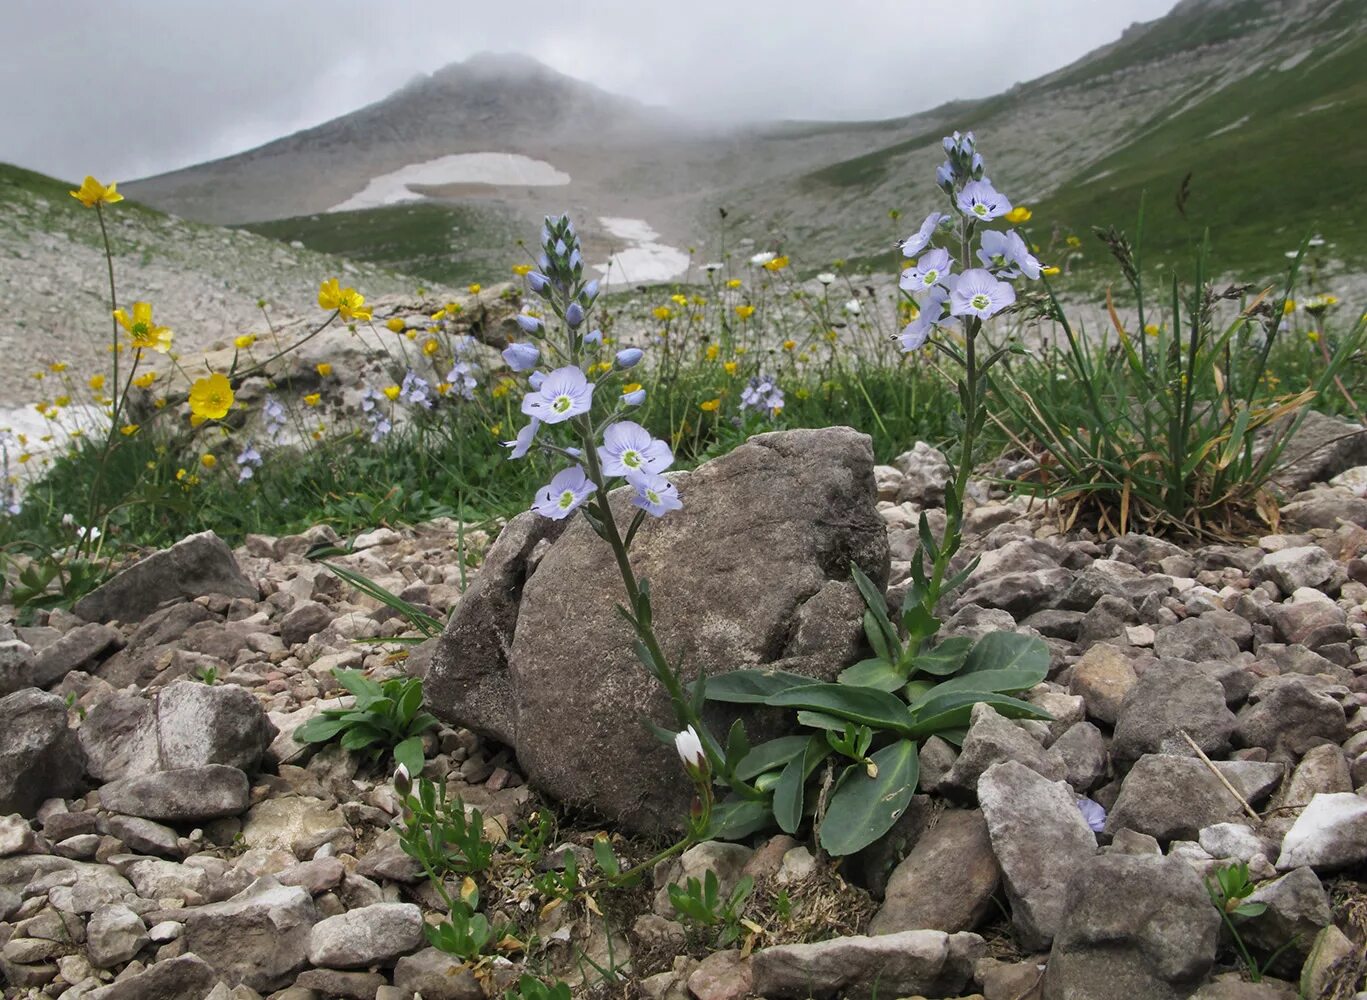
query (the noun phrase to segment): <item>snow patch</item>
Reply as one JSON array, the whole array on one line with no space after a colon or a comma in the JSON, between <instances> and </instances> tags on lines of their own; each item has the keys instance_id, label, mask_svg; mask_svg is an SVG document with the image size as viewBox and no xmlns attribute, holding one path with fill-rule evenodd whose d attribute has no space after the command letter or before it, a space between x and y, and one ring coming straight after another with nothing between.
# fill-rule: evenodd
<instances>
[{"instance_id":1,"label":"snow patch","mask_svg":"<svg viewBox=\"0 0 1367 1000\"><path fill-rule=\"evenodd\" d=\"M659 242L659 235L645 220L615 217L600 217L599 222L611 236L629 242L627 247L611 255L606 265L594 265L603 276L602 282L606 286L667 281L681 276L688 269L690 257L685 251Z\"/></svg>"},{"instance_id":2,"label":"snow patch","mask_svg":"<svg viewBox=\"0 0 1367 1000\"><path fill-rule=\"evenodd\" d=\"M1243 117L1225 126L1208 133L1208 138L1217 136L1240 128L1250 120L1250 115L1244 115Z\"/></svg>"},{"instance_id":3,"label":"snow patch","mask_svg":"<svg viewBox=\"0 0 1367 1000\"><path fill-rule=\"evenodd\" d=\"M411 185L436 186L460 184L480 184L510 186L554 186L569 184L572 178L549 163L519 154L493 153L450 154L424 162L412 164L371 179L361 191L328 210L332 212L358 210L418 200L425 196L411 190Z\"/></svg>"}]
</instances>

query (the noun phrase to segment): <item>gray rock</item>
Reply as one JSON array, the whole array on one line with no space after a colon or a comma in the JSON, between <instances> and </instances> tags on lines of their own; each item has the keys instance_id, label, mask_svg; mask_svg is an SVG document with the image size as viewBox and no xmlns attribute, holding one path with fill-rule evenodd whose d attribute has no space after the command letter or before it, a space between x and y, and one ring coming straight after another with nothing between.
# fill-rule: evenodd
<instances>
[{"instance_id":1,"label":"gray rock","mask_svg":"<svg viewBox=\"0 0 1367 1000\"><path fill-rule=\"evenodd\" d=\"M996 575L972 586L958 597L955 603L958 608L969 605L1004 610L1018 619L1052 607L1073 576L1072 572L1061 567Z\"/></svg>"},{"instance_id":2,"label":"gray rock","mask_svg":"<svg viewBox=\"0 0 1367 1000\"><path fill-rule=\"evenodd\" d=\"M1351 793L1317 794L1298 818L1284 839L1276 867L1282 871L1309 865L1321 871L1332 871L1367 861L1367 798Z\"/></svg>"},{"instance_id":3,"label":"gray rock","mask_svg":"<svg viewBox=\"0 0 1367 1000\"><path fill-rule=\"evenodd\" d=\"M256 587L246 580L229 547L211 530L184 538L167 549L152 553L129 566L79 600L73 609L80 617L93 622L116 620L127 622L139 621L168 601L213 594L254 599L260 596Z\"/></svg>"},{"instance_id":4,"label":"gray rock","mask_svg":"<svg viewBox=\"0 0 1367 1000\"><path fill-rule=\"evenodd\" d=\"M861 654L863 605L848 576L852 560L882 586L889 569L886 530L876 510L870 439L846 427L766 433L694 471L674 475L685 509L642 526L632 550L636 573L652 583L654 623L662 645L691 669L725 670L771 666L828 681ZM642 727L620 725L622 717L674 720L666 697L635 659L629 628L614 611L623 589L611 550L582 519L571 522L532 570L529 540L537 529L514 519L511 539L494 566L493 589L525 579L514 616L515 633L505 655L508 631L490 622L509 611L507 592L461 601L444 635L428 673L429 704L440 716L512 744L531 784L559 801L590 806L630 831L674 829L686 813L693 791L679 779L678 758ZM783 733L792 720L785 714L764 731L760 712L717 704L708 708L710 724L723 732L734 717L746 718L752 741ZM619 489L611 497L623 521L630 520L629 491ZM575 579L572 591L560 582Z\"/></svg>"},{"instance_id":5,"label":"gray rock","mask_svg":"<svg viewBox=\"0 0 1367 1000\"><path fill-rule=\"evenodd\" d=\"M250 791L247 776L239 769L222 765L208 765L129 777L106 784L100 788L100 803L110 811L148 819L172 822L194 822L239 815L248 809Z\"/></svg>"},{"instance_id":6,"label":"gray rock","mask_svg":"<svg viewBox=\"0 0 1367 1000\"><path fill-rule=\"evenodd\" d=\"M1201 848L1214 858L1241 861L1248 863L1260 858L1270 863L1269 845L1248 826L1240 823L1227 822L1211 825L1200 830L1198 840Z\"/></svg>"},{"instance_id":7,"label":"gray rock","mask_svg":"<svg viewBox=\"0 0 1367 1000\"><path fill-rule=\"evenodd\" d=\"M1238 657L1240 651L1237 643L1213 624L1204 620L1203 615L1185 619L1175 624L1158 629L1155 635L1154 651L1157 656L1164 659L1181 659L1195 662L1211 660L1231 661Z\"/></svg>"},{"instance_id":8,"label":"gray rock","mask_svg":"<svg viewBox=\"0 0 1367 1000\"><path fill-rule=\"evenodd\" d=\"M1172 586L1168 577L1160 575L1150 575L1130 564L1114 560L1098 560L1087 565L1065 590L1058 601L1058 606L1066 610L1087 612L1104 596L1119 597L1135 605L1150 595L1166 596Z\"/></svg>"},{"instance_id":9,"label":"gray rock","mask_svg":"<svg viewBox=\"0 0 1367 1000\"><path fill-rule=\"evenodd\" d=\"M424 940L422 913L418 906L406 903L382 903L357 909L319 921L311 930L308 948L308 960L313 965L326 968L349 969L387 964L422 947Z\"/></svg>"},{"instance_id":10,"label":"gray rock","mask_svg":"<svg viewBox=\"0 0 1367 1000\"><path fill-rule=\"evenodd\" d=\"M1275 480L1290 492L1303 490L1312 483L1325 481L1353 467L1367 464L1367 433L1362 426L1316 411L1306 410L1299 425L1284 446L1281 456L1282 463Z\"/></svg>"},{"instance_id":11,"label":"gray rock","mask_svg":"<svg viewBox=\"0 0 1367 1000\"><path fill-rule=\"evenodd\" d=\"M425 948L415 953L400 958L395 966L393 976L394 984L407 998L420 993L424 1000L484 1000L484 993L473 973L463 962L435 948Z\"/></svg>"},{"instance_id":12,"label":"gray rock","mask_svg":"<svg viewBox=\"0 0 1367 1000\"><path fill-rule=\"evenodd\" d=\"M207 998L218 982L218 977L213 968L195 954L187 954L156 963L143 972L123 978L113 984L87 994L86 1000L182 1000Z\"/></svg>"},{"instance_id":13,"label":"gray rock","mask_svg":"<svg viewBox=\"0 0 1367 1000\"><path fill-rule=\"evenodd\" d=\"M917 930L872 937L842 937L814 943L782 945L756 951L751 957L752 995L785 1000L839 996L856 1000L868 1000L875 996L951 996L959 994L972 977L973 964L985 953L985 944L978 935L964 933L951 935L931 930Z\"/></svg>"},{"instance_id":14,"label":"gray rock","mask_svg":"<svg viewBox=\"0 0 1367 1000\"><path fill-rule=\"evenodd\" d=\"M1235 744L1245 747L1261 747L1272 753L1296 759L1313 747L1325 743L1341 744L1349 736L1344 708L1333 696L1334 685L1301 674L1266 678L1256 684L1249 696L1249 703L1239 712L1234 732Z\"/></svg>"},{"instance_id":15,"label":"gray rock","mask_svg":"<svg viewBox=\"0 0 1367 1000\"><path fill-rule=\"evenodd\" d=\"M1323 529L1335 529L1342 523L1367 525L1367 498L1355 496L1345 490L1331 489L1314 491L1302 495L1294 502L1284 505L1281 510L1283 521L1289 527L1300 530Z\"/></svg>"},{"instance_id":16,"label":"gray rock","mask_svg":"<svg viewBox=\"0 0 1367 1000\"><path fill-rule=\"evenodd\" d=\"M245 984L259 991L268 991L288 985L307 962L307 951L311 929L318 920L318 913L308 892L298 887L285 887L268 877L257 880L242 892L226 901L189 910L186 915L184 939L188 948L211 965L220 978L231 985Z\"/></svg>"},{"instance_id":17,"label":"gray rock","mask_svg":"<svg viewBox=\"0 0 1367 1000\"><path fill-rule=\"evenodd\" d=\"M695 878L701 883L709 870L716 875L721 895L727 897L743 876L746 866L754 855L754 850L744 845L714 841L706 841L688 849L676 859L660 866L656 880L657 890L653 903L654 912L665 917L674 917L675 911L668 894L668 885L684 888L690 878Z\"/></svg>"},{"instance_id":18,"label":"gray rock","mask_svg":"<svg viewBox=\"0 0 1367 1000\"><path fill-rule=\"evenodd\" d=\"M344 971L328 968L304 970L295 980L294 989L309 991L312 996L324 996L332 1000L375 1000L378 990L389 986L388 981L384 975L378 972Z\"/></svg>"},{"instance_id":19,"label":"gray rock","mask_svg":"<svg viewBox=\"0 0 1367 1000\"><path fill-rule=\"evenodd\" d=\"M92 622L72 629L56 641L41 649L34 658L31 669L33 686L45 688L59 681L72 670L81 669L94 672L88 668L92 662L109 648L123 645L123 636L118 630L107 625Z\"/></svg>"},{"instance_id":20,"label":"gray rock","mask_svg":"<svg viewBox=\"0 0 1367 1000\"><path fill-rule=\"evenodd\" d=\"M16 638L0 638L0 696L8 695L23 688L35 686L33 672L34 651L28 643Z\"/></svg>"},{"instance_id":21,"label":"gray rock","mask_svg":"<svg viewBox=\"0 0 1367 1000\"><path fill-rule=\"evenodd\" d=\"M887 884L883 905L873 918L868 933L879 935L919 929L941 930L950 933L973 930L987 912L1001 877L983 816L979 810L950 810L940 813L934 825L917 842L911 853L897 866Z\"/></svg>"},{"instance_id":22,"label":"gray rock","mask_svg":"<svg viewBox=\"0 0 1367 1000\"><path fill-rule=\"evenodd\" d=\"M18 813L31 818L41 803L48 798L72 796L83 785L83 758L75 733L68 727L67 708L62 697L27 687L0 699L0 814Z\"/></svg>"},{"instance_id":23,"label":"gray rock","mask_svg":"<svg viewBox=\"0 0 1367 1000\"><path fill-rule=\"evenodd\" d=\"M1125 633L1125 629L1140 622L1139 614L1132 603L1123 598L1111 595L1103 595L1084 616L1078 631L1076 642L1081 649L1088 649L1095 643L1120 639Z\"/></svg>"},{"instance_id":24,"label":"gray rock","mask_svg":"<svg viewBox=\"0 0 1367 1000\"><path fill-rule=\"evenodd\" d=\"M1299 1000L1296 987L1266 975L1258 984L1243 980L1241 972L1218 974L1192 995L1191 1000Z\"/></svg>"},{"instance_id":25,"label":"gray rock","mask_svg":"<svg viewBox=\"0 0 1367 1000\"><path fill-rule=\"evenodd\" d=\"M1074 794L1062 782L1052 782L1019 763L1008 762L992 766L979 781L978 796L1011 906L1012 921L1023 948L1045 948L1063 922L1067 882L1082 863L1096 852L1096 838L1079 811Z\"/></svg>"},{"instance_id":26,"label":"gray rock","mask_svg":"<svg viewBox=\"0 0 1367 1000\"><path fill-rule=\"evenodd\" d=\"M1158 754L1148 754L1138 760L1124 779L1119 796L1107 817L1106 832L1111 833L1126 828L1166 841L1177 839L1195 840L1202 829L1221 823L1235 822L1245 815L1236 799L1204 763L1193 757ZM1214 762L1217 768L1252 805L1268 794L1285 771L1281 765L1250 762Z\"/></svg>"},{"instance_id":27,"label":"gray rock","mask_svg":"<svg viewBox=\"0 0 1367 1000\"><path fill-rule=\"evenodd\" d=\"M1195 872L1180 859L1111 854L1088 859L1068 886L1064 920L1054 940L1044 981L1043 1000L1137 1000L1185 1000L1206 977L1214 962L1221 922Z\"/></svg>"},{"instance_id":28,"label":"gray rock","mask_svg":"<svg viewBox=\"0 0 1367 1000\"><path fill-rule=\"evenodd\" d=\"M178 858L182 853L179 836L174 829L149 820L131 816L113 815L108 818L109 832L125 844L130 850L140 854L147 854L170 858Z\"/></svg>"},{"instance_id":29,"label":"gray rock","mask_svg":"<svg viewBox=\"0 0 1367 1000\"><path fill-rule=\"evenodd\" d=\"M1146 754L1162 753L1186 755L1193 752L1179 733L1186 732L1207 755L1218 756L1228 749L1236 718L1227 706L1223 686L1212 677L1184 666L1160 662L1149 667L1127 694L1118 713L1111 753L1113 759L1121 763L1133 761Z\"/></svg>"},{"instance_id":30,"label":"gray rock","mask_svg":"<svg viewBox=\"0 0 1367 1000\"><path fill-rule=\"evenodd\" d=\"M201 902L209 889L210 878L208 872L203 869L160 859L139 859L121 865L122 872L133 884L142 898L149 899L176 898Z\"/></svg>"},{"instance_id":31,"label":"gray rock","mask_svg":"<svg viewBox=\"0 0 1367 1000\"><path fill-rule=\"evenodd\" d=\"M1075 791L1084 794L1098 785L1107 774L1108 759L1106 741L1098 728L1089 722L1081 721L1071 726L1050 745L1050 751L1062 759L1066 769L1065 780Z\"/></svg>"},{"instance_id":32,"label":"gray rock","mask_svg":"<svg viewBox=\"0 0 1367 1000\"><path fill-rule=\"evenodd\" d=\"M930 508L943 506L945 489L953 473L948 461L943 453L923 441L917 441L910 450L896 457L892 464L902 475L897 496L898 502L910 502L921 508Z\"/></svg>"},{"instance_id":33,"label":"gray rock","mask_svg":"<svg viewBox=\"0 0 1367 1000\"><path fill-rule=\"evenodd\" d=\"M1124 698L1138 681L1138 676L1127 655L1116 647L1105 644L1091 646L1070 670L1069 691L1083 698L1088 716L1109 725L1114 725Z\"/></svg>"},{"instance_id":34,"label":"gray rock","mask_svg":"<svg viewBox=\"0 0 1367 1000\"><path fill-rule=\"evenodd\" d=\"M132 910L122 904L110 904L93 911L86 926L86 954L93 966L106 969L128 962L149 942L144 921Z\"/></svg>"},{"instance_id":35,"label":"gray rock","mask_svg":"<svg viewBox=\"0 0 1367 1000\"><path fill-rule=\"evenodd\" d=\"M1321 929L1333 923L1333 913L1328 896L1319 879L1310 868L1302 866L1277 879L1260 885L1248 899L1249 903L1260 903L1267 906L1263 913L1243 921L1239 931L1250 946L1267 954L1285 948L1271 967L1276 974L1294 976L1299 971Z\"/></svg>"},{"instance_id":36,"label":"gray rock","mask_svg":"<svg viewBox=\"0 0 1367 1000\"><path fill-rule=\"evenodd\" d=\"M1327 581L1334 575L1336 564L1324 549L1316 545L1290 547L1268 553L1251 572L1250 579L1254 584L1268 579L1277 586L1284 596L1288 596L1301 587L1314 587Z\"/></svg>"},{"instance_id":37,"label":"gray rock","mask_svg":"<svg viewBox=\"0 0 1367 1000\"><path fill-rule=\"evenodd\" d=\"M957 792L962 796L972 797L976 793L979 777L994 764L1011 759L1055 782L1066 776L1066 766L1061 757L1043 748L1040 743L1023 729L1001 715L985 702L973 706L969 730L964 739L960 753L950 770L936 786L941 793Z\"/></svg>"},{"instance_id":38,"label":"gray rock","mask_svg":"<svg viewBox=\"0 0 1367 1000\"><path fill-rule=\"evenodd\" d=\"M333 613L321 604L309 601L297 605L281 619L279 629L282 641L288 646L304 643L327 627L332 621Z\"/></svg>"}]
</instances>

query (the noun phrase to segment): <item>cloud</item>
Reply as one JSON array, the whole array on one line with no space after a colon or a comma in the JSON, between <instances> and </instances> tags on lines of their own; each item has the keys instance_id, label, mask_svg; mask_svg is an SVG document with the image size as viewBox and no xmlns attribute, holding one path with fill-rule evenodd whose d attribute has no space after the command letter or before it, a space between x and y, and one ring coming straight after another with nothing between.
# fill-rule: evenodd
<instances>
[{"instance_id":1,"label":"cloud","mask_svg":"<svg viewBox=\"0 0 1367 1000\"><path fill-rule=\"evenodd\" d=\"M1173 0L1055 0L1047 4L1002 0L953 5L911 0L847 0L839 4L800 0L699 0L687 6L633 0L521 1L515 7L464 0L409 0L403 4L362 0L134 0L114 5L93 0L6 0L6 58L0 62L0 90L9 95L0 107L0 159L72 179L88 173L125 180L238 152L381 99L411 78L481 51L519 51L605 89L694 114L729 120L881 118L907 114L953 99L985 96L1052 70L1115 38L1130 23L1163 15Z\"/></svg>"}]
</instances>

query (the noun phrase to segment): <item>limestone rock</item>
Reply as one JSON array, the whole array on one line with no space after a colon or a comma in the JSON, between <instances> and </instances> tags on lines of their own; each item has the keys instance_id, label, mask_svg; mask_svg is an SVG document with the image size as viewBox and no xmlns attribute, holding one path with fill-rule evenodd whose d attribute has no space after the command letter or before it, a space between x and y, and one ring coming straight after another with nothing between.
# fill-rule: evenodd
<instances>
[{"instance_id":1,"label":"limestone rock","mask_svg":"<svg viewBox=\"0 0 1367 1000\"><path fill-rule=\"evenodd\" d=\"M78 601L73 609L80 617L92 622L139 621L168 601L212 594L256 599L260 596L256 587L246 580L228 546L211 530L184 538L167 549L150 554L122 570Z\"/></svg>"},{"instance_id":2,"label":"limestone rock","mask_svg":"<svg viewBox=\"0 0 1367 1000\"><path fill-rule=\"evenodd\" d=\"M1353 793L1316 794L1285 836L1276 866L1281 871L1308 865L1324 872L1367 862L1367 798Z\"/></svg>"},{"instance_id":3,"label":"limestone rock","mask_svg":"<svg viewBox=\"0 0 1367 1000\"><path fill-rule=\"evenodd\" d=\"M484 994L477 979L465 964L438 949L429 947L400 958L394 968L394 984L407 998L418 992L426 1000L483 1000Z\"/></svg>"},{"instance_id":4,"label":"limestone rock","mask_svg":"<svg viewBox=\"0 0 1367 1000\"><path fill-rule=\"evenodd\" d=\"M222 765L208 765L129 777L104 785L100 790L101 804L110 811L147 819L174 822L194 822L238 815L247 810L249 802L249 784L246 775L239 769Z\"/></svg>"},{"instance_id":5,"label":"limestone rock","mask_svg":"<svg viewBox=\"0 0 1367 1000\"><path fill-rule=\"evenodd\" d=\"M1127 694L1118 712L1114 738L1110 749L1113 761L1132 762L1147 754L1165 753L1186 755L1192 752L1180 733L1185 731L1207 755L1218 756L1228 749L1236 718L1227 708L1223 686L1213 678L1186 665L1160 662L1149 667Z\"/></svg>"},{"instance_id":6,"label":"limestone rock","mask_svg":"<svg viewBox=\"0 0 1367 1000\"><path fill-rule=\"evenodd\" d=\"M973 965L985 952L985 943L977 935L965 933L949 935L939 931L917 930L872 937L842 937L814 943L782 945L756 951L751 958L753 995L784 1000L840 996L857 1000L868 1000L875 996L906 996L916 994L940 997L958 995L971 978Z\"/></svg>"},{"instance_id":7,"label":"limestone rock","mask_svg":"<svg viewBox=\"0 0 1367 1000\"><path fill-rule=\"evenodd\" d=\"M947 810L939 815L934 826L919 839L910 854L897 866L888 882L884 902L869 926L869 934L879 935L919 929L941 930L950 933L974 929L988 910L1000 878L1000 870L993 852L986 822L979 810Z\"/></svg>"},{"instance_id":8,"label":"limestone rock","mask_svg":"<svg viewBox=\"0 0 1367 1000\"><path fill-rule=\"evenodd\" d=\"M62 697L26 687L0 699L0 815L14 813L31 818L40 804L48 798L71 796L82 786L83 758L75 733L68 727L67 709Z\"/></svg>"},{"instance_id":9,"label":"limestone rock","mask_svg":"<svg viewBox=\"0 0 1367 1000\"><path fill-rule=\"evenodd\" d=\"M308 961L315 966L336 969L355 969L387 964L418 950L424 944L423 919L420 907L407 903L381 903L351 910L346 913L324 919L313 926L308 944Z\"/></svg>"},{"instance_id":10,"label":"limestone rock","mask_svg":"<svg viewBox=\"0 0 1367 1000\"><path fill-rule=\"evenodd\" d=\"M263 993L292 983L295 974L306 964L310 933L319 916L308 892L298 887L285 887L267 877L259 879L242 892L226 901L196 908L187 912L184 938L189 949L211 965L220 978L231 985L245 984Z\"/></svg>"}]
</instances>

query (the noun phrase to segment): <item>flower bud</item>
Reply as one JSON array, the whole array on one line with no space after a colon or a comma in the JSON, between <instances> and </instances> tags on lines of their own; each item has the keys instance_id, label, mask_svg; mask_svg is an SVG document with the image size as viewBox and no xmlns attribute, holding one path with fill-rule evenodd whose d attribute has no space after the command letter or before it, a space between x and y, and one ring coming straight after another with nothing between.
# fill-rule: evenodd
<instances>
[{"instance_id":1,"label":"flower bud","mask_svg":"<svg viewBox=\"0 0 1367 1000\"><path fill-rule=\"evenodd\" d=\"M545 292L549 286L549 280L546 275L538 271L531 271L525 276L529 287L534 293L541 294Z\"/></svg>"},{"instance_id":2,"label":"flower bud","mask_svg":"<svg viewBox=\"0 0 1367 1000\"><path fill-rule=\"evenodd\" d=\"M412 787L412 779L409 771L405 764L400 763L394 772L393 781L395 791L402 797L408 796Z\"/></svg>"},{"instance_id":3,"label":"flower bud","mask_svg":"<svg viewBox=\"0 0 1367 1000\"><path fill-rule=\"evenodd\" d=\"M615 359L615 366L619 369L625 370L631 368L641 361L643 354L643 350L636 348L626 348L617 352Z\"/></svg>"},{"instance_id":4,"label":"flower bud","mask_svg":"<svg viewBox=\"0 0 1367 1000\"><path fill-rule=\"evenodd\" d=\"M624 403L629 406L638 406L642 404L646 397L646 390L643 388L639 388L624 394L622 398Z\"/></svg>"},{"instance_id":5,"label":"flower bud","mask_svg":"<svg viewBox=\"0 0 1367 1000\"><path fill-rule=\"evenodd\" d=\"M603 339L603 335L601 329L595 329L584 335L583 342L586 346L590 344L597 346L601 346Z\"/></svg>"},{"instance_id":6,"label":"flower bud","mask_svg":"<svg viewBox=\"0 0 1367 1000\"><path fill-rule=\"evenodd\" d=\"M596 278L588 282L584 287L581 294L581 299L586 305L595 300L599 292L599 282Z\"/></svg>"},{"instance_id":7,"label":"flower bud","mask_svg":"<svg viewBox=\"0 0 1367 1000\"><path fill-rule=\"evenodd\" d=\"M707 766L707 760L700 740L693 726L688 726L685 730L676 734L675 739L675 747L686 768L704 770Z\"/></svg>"},{"instance_id":8,"label":"flower bud","mask_svg":"<svg viewBox=\"0 0 1367 1000\"><path fill-rule=\"evenodd\" d=\"M515 372L521 372L533 368L538 362L540 353L538 348L531 344L515 343L510 345L502 352L502 356L509 366Z\"/></svg>"},{"instance_id":9,"label":"flower bud","mask_svg":"<svg viewBox=\"0 0 1367 1000\"><path fill-rule=\"evenodd\" d=\"M568 325L573 329L579 327L583 322L586 316L584 308L577 301L570 303L565 312L565 319Z\"/></svg>"},{"instance_id":10,"label":"flower bud","mask_svg":"<svg viewBox=\"0 0 1367 1000\"><path fill-rule=\"evenodd\" d=\"M546 377L546 373L538 371L534 371L529 377L529 384L533 390L539 390L543 382Z\"/></svg>"},{"instance_id":11,"label":"flower bud","mask_svg":"<svg viewBox=\"0 0 1367 1000\"><path fill-rule=\"evenodd\" d=\"M520 313L515 316L516 322L524 332L535 335L540 333L543 328L542 320L524 313Z\"/></svg>"}]
</instances>

